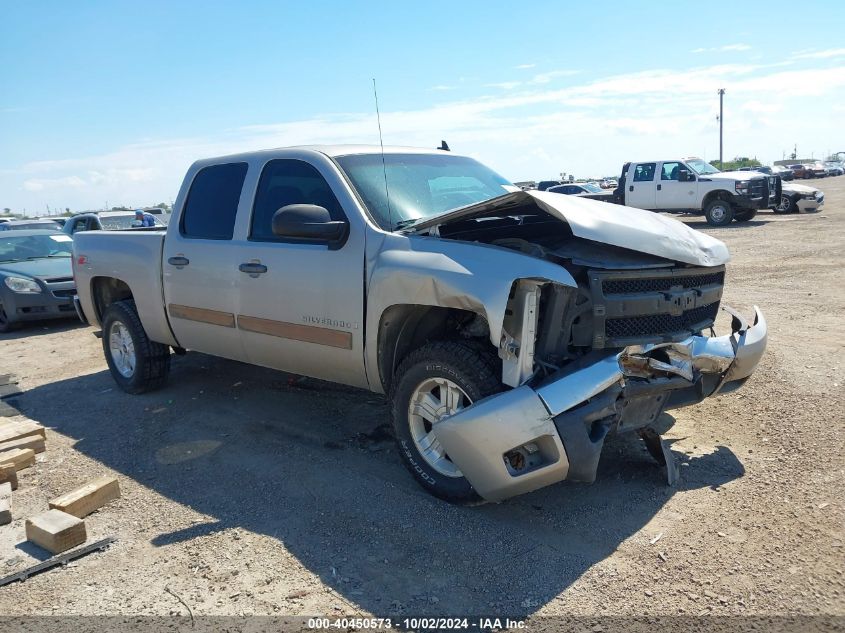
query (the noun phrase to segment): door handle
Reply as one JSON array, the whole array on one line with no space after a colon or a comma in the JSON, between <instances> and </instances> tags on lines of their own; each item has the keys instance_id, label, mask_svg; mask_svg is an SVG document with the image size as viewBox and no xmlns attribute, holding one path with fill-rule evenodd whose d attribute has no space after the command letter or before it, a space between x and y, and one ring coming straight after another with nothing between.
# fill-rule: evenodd
<instances>
[{"instance_id":1,"label":"door handle","mask_svg":"<svg viewBox=\"0 0 845 633\"><path fill-rule=\"evenodd\" d=\"M176 257L171 257L167 260L169 264L180 268L189 264L189 260L185 257L181 256L174 256Z\"/></svg>"},{"instance_id":2,"label":"door handle","mask_svg":"<svg viewBox=\"0 0 845 633\"><path fill-rule=\"evenodd\" d=\"M267 272L267 266L262 264L253 262L243 263L239 265L239 269L241 272L256 276Z\"/></svg>"},{"instance_id":3,"label":"door handle","mask_svg":"<svg viewBox=\"0 0 845 633\"><path fill-rule=\"evenodd\" d=\"M633 192L634 191L634 187L635 186L631 185L629 187L629 192Z\"/></svg>"},{"instance_id":4,"label":"door handle","mask_svg":"<svg viewBox=\"0 0 845 633\"><path fill-rule=\"evenodd\" d=\"M662 184L658 184L657 186L657 190L660 191L662 190Z\"/></svg>"}]
</instances>

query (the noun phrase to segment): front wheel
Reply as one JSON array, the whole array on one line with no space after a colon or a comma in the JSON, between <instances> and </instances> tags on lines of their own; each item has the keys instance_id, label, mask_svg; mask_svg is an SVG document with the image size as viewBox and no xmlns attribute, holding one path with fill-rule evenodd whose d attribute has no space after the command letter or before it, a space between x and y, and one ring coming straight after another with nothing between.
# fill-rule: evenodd
<instances>
[{"instance_id":1,"label":"front wheel","mask_svg":"<svg viewBox=\"0 0 845 633\"><path fill-rule=\"evenodd\" d=\"M463 474L445 451L436 436L436 427L438 423L484 397L494 394L502 389L501 381L495 372L495 357L486 354L467 342L457 341L443 341L428 344L411 353L400 365L391 387L392 420L399 452L406 466L422 487L437 497L453 502L464 503L477 501L479 497Z\"/></svg>"},{"instance_id":2,"label":"front wheel","mask_svg":"<svg viewBox=\"0 0 845 633\"><path fill-rule=\"evenodd\" d=\"M707 223L713 226L725 226L730 224L734 217L734 212L729 202L717 198L708 204L704 212Z\"/></svg>"},{"instance_id":3,"label":"front wheel","mask_svg":"<svg viewBox=\"0 0 845 633\"><path fill-rule=\"evenodd\" d=\"M131 394L139 394L159 388L166 382L170 365L170 351L168 346L151 341L146 334L135 308L134 300L117 301L108 306L102 319L103 331L102 340L106 360L113 378L122 390Z\"/></svg>"},{"instance_id":4,"label":"front wheel","mask_svg":"<svg viewBox=\"0 0 845 633\"><path fill-rule=\"evenodd\" d=\"M15 328L16 323L10 321L2 303L0 303L0 333L4 333L9 332Z\"/></svg>"},{"instance_id":5,"label":"front wheel","mask_svg":"<svg viewBox=\"0 0 845 633\"><path fill-rule=\"evenodd\" d=\"M774 208L774 212L779 214L796 213L798 210L796 201L786 194L782 194L780 200L779 204Z\"/></svg>"}]
</instances>

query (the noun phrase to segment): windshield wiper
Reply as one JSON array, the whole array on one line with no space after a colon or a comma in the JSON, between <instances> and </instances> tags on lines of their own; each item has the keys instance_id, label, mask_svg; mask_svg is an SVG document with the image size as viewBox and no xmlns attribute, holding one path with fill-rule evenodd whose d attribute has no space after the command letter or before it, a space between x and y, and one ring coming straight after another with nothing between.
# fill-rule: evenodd
<instances>
[{"instance_id":1,"label":"windshield wiper","mask_svg":"<svg viewBox=\"0 0 845 633\"><path fill-rule=\"evenodd\" d=\"M69 255L64 255L48 254L50 255L35 256L31 256L26 258L26 260L34 260L46 258L68 258L71 256Z\"/></svg>"},{"instance_id":2,"label":"windshield wiper","mask_svg":"<svg viewBox=\"0 0 845 633\"><path fill-rule=\"evenodd\" d=\"M426 218L415 218L411 219L407 219L396 222L393 229L394 231L409 228L425 219Z\"/></svg>"}]
</instances>

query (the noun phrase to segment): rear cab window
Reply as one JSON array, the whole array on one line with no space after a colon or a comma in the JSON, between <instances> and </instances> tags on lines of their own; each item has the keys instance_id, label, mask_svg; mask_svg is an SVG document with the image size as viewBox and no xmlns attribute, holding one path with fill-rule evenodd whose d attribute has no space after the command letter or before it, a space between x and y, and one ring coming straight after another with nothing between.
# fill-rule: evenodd
<instances>
[{"instance_id":1,"label":"rear cab window","mask_svg":"<svg viewBox=\"0 0 845 633\"><path fill-rule=\"evenodd\" d=\"M191 185L180 221L180 233L183 237L193 239L232 240L239 201L248 167L247 163L229 163L206 167L197 172Z\"/></svg>"},{"instance_id":2,"label":"rear cab window","mask_svg":"<svg viewBox=\"0 0 845 633\"><path fill-rule=\"evenodd\" d=\"M644 163L642 164L637 164L635 169L633 181L636 182L642 182L653 181L655 172L656 163Z\"/></svg>"}]
</instances>

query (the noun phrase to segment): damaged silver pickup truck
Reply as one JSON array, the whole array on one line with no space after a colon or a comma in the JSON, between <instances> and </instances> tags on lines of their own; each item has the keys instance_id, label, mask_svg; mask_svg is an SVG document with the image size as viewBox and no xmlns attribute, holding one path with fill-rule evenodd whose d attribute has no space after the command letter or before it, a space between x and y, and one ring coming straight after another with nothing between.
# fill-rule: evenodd
<instances>
[{"instance_id":1,"label":"damaged silver pickup truck","mask_svg":"<svg viewBox=\"0 0 845 633\"><path fill-rule=\"evenodd\" d=\"M163 385L172 354L192 350L390 394L395 435L401 456L423 488L451 501L501 500L564 480L593 481L605 437L611 432L638 432L658 459L662 447L654 426L660 413L739 388L756 367L766 347L766 323L757 308L751 324L732 312L732 333L717 337L712 329L720 307L728 253L724 244L679 222L650 212L545 192L523 192L477 161L446 152L403 148L342 146L285 148L199 161L187 171L168 228L125 232L84 232L74 238L74 263L80 316L102 326L104 354L114 379L125 392L140 393Z\"/></svg>"}]
</instances>

